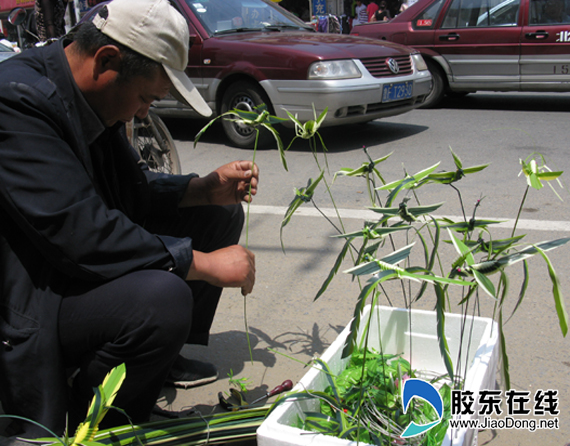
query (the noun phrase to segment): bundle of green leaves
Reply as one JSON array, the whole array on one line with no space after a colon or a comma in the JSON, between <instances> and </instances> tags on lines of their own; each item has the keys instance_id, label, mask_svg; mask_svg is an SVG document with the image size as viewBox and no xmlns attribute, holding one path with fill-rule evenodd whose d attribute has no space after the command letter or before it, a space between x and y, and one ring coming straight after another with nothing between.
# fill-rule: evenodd
<instances>
[{"instance_id":1,"label":"bundle of green leaves","mask_svg":"<svg viewBox=\"0 0 570 446\"><path fill-rule=\"evenodd\" d=\"M430 404L421 400L415 400L404 414L402 400L402 385L408 378L417 378L417 372L411 368L410 363L399 355L382 354L372 351L354 351L345 369L337 377L332 374L326 363L317 360L325 372L328 380L328 387L322 392L309 390L291 394L287 398L319 398L319 411L306 412L304 419L299 418L297 428L368 444L398 444L405 429L412 421L418 424L426 424L438 419L438 415ZM443 422L423 435L407 440L409 445L436 445L441 443L447 431L448 423ZM446 409L444 420L449 419L451 389L445 381L445 375L431 379L431 384L439 383L439 391Z\"/></svg>"}]
</instances>

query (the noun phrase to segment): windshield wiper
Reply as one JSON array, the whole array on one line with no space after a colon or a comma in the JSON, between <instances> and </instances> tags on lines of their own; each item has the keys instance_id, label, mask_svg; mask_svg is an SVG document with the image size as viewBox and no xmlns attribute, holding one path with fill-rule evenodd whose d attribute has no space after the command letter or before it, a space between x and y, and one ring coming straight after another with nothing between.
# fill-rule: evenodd
<instances>
[{"instance_id":1,"label":"windshield wiper","mask_svg":"<svg viewBox=\"0 0 570 446\"><path fill-rule=\"evenodd\" d=\"M216 31L214 33L215 35L226 34L236 33L247 32L253 32L260 31L263 29L261 28L249 28L244 27L240 28L235 28L227 29Z\"/></svg>"},{"instance_id":2,"label":"windshield wiper","mask_svg":"<svg viewBox=\"0 0 570 446\"><path fill-rule=\"evenodd\" d=\"M215 31L213 35L219 35L236 33L249 32L269 31L278 32L288 29L305 30L313 30L312 28L286 24L273 24L271 25L267 25L261 28L250 28L246 27L225 29L223 30Z\"/></svg>"},{"instance_id":3,"label":"windshield wiper","mask_svg":"<svg viewBox=\"0 0 570 446\"><path fill-rule=\"evenodd\" d=\"M296 25L282 24L272 24L274 25L269 25L264 27L263 29L266 30L279 31L287 29L306 30L311 29L313 28L308 27L304 27Z\"/></svg>"}]
</instances>

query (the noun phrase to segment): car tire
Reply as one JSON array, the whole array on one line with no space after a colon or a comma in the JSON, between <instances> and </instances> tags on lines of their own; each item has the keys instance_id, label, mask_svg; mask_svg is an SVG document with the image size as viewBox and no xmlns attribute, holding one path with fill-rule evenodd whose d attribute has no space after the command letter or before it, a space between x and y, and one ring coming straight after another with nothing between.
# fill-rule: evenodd
<instances>
[{"instance_id":1,"label":"car tire","mask_svg":"<svg viewBox=\"0 0 570 446\"><path fill-rule=\"evenodd\" d=\"M445 87L446 83L443 71L434 61L426 60L427 65L429 70L432 77L432 85L431 89L426 98L424 102L420 108L434 108L438 106L441 102L445 94Z\"/></svg>"},{"instance_id":2,"label":"car tire","mask_svg":"<svg viewBox=\"0 0 570 446\"><path fill-rule=\"evenodd\" d=\"M234 109L249 111L253 111L254 107L258 106L262 104L266 104L270 113L273 114L272 107L267 96L261 87L253 82L247 81L238 81L229 86L223 95L221 110L222 114ZM256 135L256 129L233 121L222 118L222 125L224 132L232 144L237 147L247 149L253 149L255 145ZM273 139L270 132L263 128L259 128L258 149L267 148Z\"/></svg>"}]
</instances>

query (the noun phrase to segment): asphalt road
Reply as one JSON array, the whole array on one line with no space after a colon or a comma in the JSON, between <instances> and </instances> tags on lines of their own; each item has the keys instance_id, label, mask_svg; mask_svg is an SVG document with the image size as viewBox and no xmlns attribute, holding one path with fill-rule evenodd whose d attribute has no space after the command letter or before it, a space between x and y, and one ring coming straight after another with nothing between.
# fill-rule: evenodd
<instances>
[{"instance_id":1,"label":"asphalt road","mask_svg":"<svg viewBox=\"0 0 570 446\"><path fill-rule=\"evenodd\" d=\"M317 178L319 170L305 140L296 141L287 154L289 172L283 170L276 148L264 148L255 154L261 170L261 186L250 211L248 244L257 256L257 286L245 302L236 290L225 290L214 324L209 348L188 348L184 353L215 362L221 371L218 382L201 388L184 390L166 389L160 405L175 410L196 406L200 411L209 411L216 402L218 391L229 391L229 376L248 379L252 399L288 378L296 382L307 372L302 364L321 354L349 321L358 291L347 277L339 276L324 296L314 303L313 298L334 262L340 243L330 237L336 232L306 204L302 209L306 215L297 215L283 231L286 254L281 251L279 234L281 219L297 188L306 186L308 178ZM362 125L323 129L321 133L328 150L326 160L319 155L320 166L327 164L331 174L344 167L357 168L366 160L362 147L366 146L373 160L392 153L378 168L387 181L397 180L405 172L414 173L441 161L438 170L453 170L454 166L449 147L460 157L465 167L491 163L481 174L467 176L459 184L467 214L471 214L477 200L482 199L476 216L506 220L496 236L509 236L525 189L525 180L519 176L520 161L535 151L543 154L550 169L570 172L568 152L568 111L570 107L570 94L545 95L531 94L475 94L459 100L449 100L436 110L416 110L407 114ZM505 327L513 390L528 391L531 398L541 389L558 390L559 428L531 432L527 429L487 429L479 433L479 445L563 445L570 441L570 355L569 340L562 337L556 316L547 270L541 260L531 260L531 283L525 301ZM207 173L222 164L237 159L251 159L254 152L226 146L220 127L213 126L193 149L193 137L206 122L172 119L166 121L176 141L185 172ZM520 217L518 234L527 234L525 240L532 242L570 236L570 193L557 187L563 202L548 188L530 192ZM362 179L337 178L333 186L336 204L342 211L347 230L360 228L369 197ZM437 215L461 216L456 193L447 186L421 192L423 205L445 201ZM570 245L552 252L550 256L559 275L563 291L568 297L570 286L568 272ZM327 213L333 208L330 199L322 189L315 194L315 203ZM519 268L512 271L512 290L507 305L511 312L517 297ZM291 130L283 130L281 134L286 146L295 135ZM487 316L492 315L492 302L483 302L481 311ZM418 307L430 309L434 303L426 300ZM399 307L404 304L397 296L390 301ZM251 347L247 343L246 321Z\"/></svg>"}]
</instances>

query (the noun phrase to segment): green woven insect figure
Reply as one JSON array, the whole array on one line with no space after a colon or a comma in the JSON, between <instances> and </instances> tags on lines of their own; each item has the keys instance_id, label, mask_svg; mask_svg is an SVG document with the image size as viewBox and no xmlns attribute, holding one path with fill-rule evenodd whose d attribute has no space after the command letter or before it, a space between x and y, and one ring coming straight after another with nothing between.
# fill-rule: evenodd
<instances>
[{"instance_id":1,"label":"green woven insect figure","mask_svg":"<svg viewBox=\"0 0 570 446\"><path fill-rule=\"evenodd\" d=\"M430 205L422 206L408 207L407 202L411 199L407 197L402 200L398 207L370 207L369 209L377 213L383 214L383 220L398 216L404 221L411 223L415 222L418 217L432 213L441 207L444 203L442 202Z\"/></svg>"},{"instance_id":2,"label":"green woven insect figure","mask_svg":"<svg viewBox=\"0 0 570 446\"><path fill-rule=\"evenodd\" d=\"M338 176L355 177L364 177L374 172L378 178L382 179L382 176L378 170L377 171L376 165L388 159L393 153L392 152L380 158L373 160L369 155L365 146L363 149L368 158L368 161L361 164L361 166L355 169L349 168L342 168L334 174L333 182Z\"/></svg>"},{"instance_id":3,"label":"green woven insect figure","mask_svg":"<svg viewBox=\"0 0 570 446\"><path fill-rule=\"evenodd\" d=\"M313 103L313 108L314 120L308 120L303 124L298 120L296 116L292 115L289 111L285 110L285 111L289 117L293 122L295 126L295 132L296 136L291 142L288 147L289 148L295 139L299 138L304 139L310 139L317 135L318 131L324 120L328 112L328 107L325 108L317 118L315 108Z\"/></svg>"},{"instance_id":4,"label":"green woven insect figure","mask_svg":"<svg viewBox=\"0 0 570 446\"><path fill-rule=\"evenodd\" d=\"M407 222L410 223L417 221L417 219L413 214L409 212L407 207L407 203L410 199L409 197L405 197L399 205L398 210L398 214L402 220Z\"/></svg>"},{"instance_id":5,"label":"green woven insect figure","mask_svg":"<svg viewBox=\"0 0 570 446\"><path fill-rule=\"evenodd\" d=\"M193 147L195 148L200 138L213 123L220 118L253 128L259 133L259 127L264 128L272 134L277 144L282 164L287 171L288 169L284 153L284 147L278 132L272 125L282 123L287 120L271 115L264 103L258 106L254 107L252 111L233 109L226 112L209 121L198 133L195 138Z\"/></svg>"},{"instance_id":6,"label":"green woven insect figure","mask_svg":"<svg viewBox=\"0 0 570 446\"><path fill-rule=\"evenodd\" d=\"M310 202L317 186L323 178L324 174L324 170L321 170L319 177L315 180L309 179L306 187L303 187L299 189L295 188L295 196L289 205L281 224L280 235L282 251L285 252L283 240L283 229L290 221L295 212L302 204Z\"/></svg>"},{"instance_id":7,"label":"green woven insect figure","mask_svg":"<svg viewBox=\"0 0 570 446\"><path fill-rule=\"evenodd\" d=\"M490 165L486 164L469 167L464 168L461 160L458 155L456 155L451 147L449 147L456 167L456 171L452 171L433 173L426 177L425 181L426 181L444 184L451 184L457 182L467 174L478 172L484 169Z\"/></svg>"},{"instance_id":8,"label":"green woven insect figure","mask_svg":"<svg viewBox=\"0 0 570 446\"><path fill-rule=\"evenodd\" d=\"M543 156L537 153L533 153L524 160L520 159L519 161L522 167L519 175L524 174L526 178L528 186L533 188L539 190L543 187L542 181L550 181L555 180L559 181L558 178L562 175L563 171L553 171L545 164ZM539 156L542 162L539 166L535 158ZM557 192L553 189L555 193Z\"/></svg>"}]
</instances>

